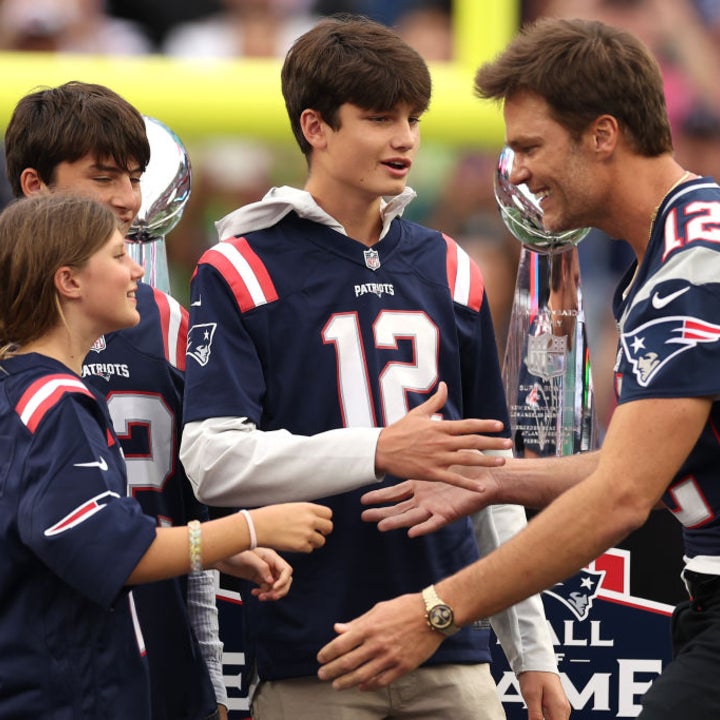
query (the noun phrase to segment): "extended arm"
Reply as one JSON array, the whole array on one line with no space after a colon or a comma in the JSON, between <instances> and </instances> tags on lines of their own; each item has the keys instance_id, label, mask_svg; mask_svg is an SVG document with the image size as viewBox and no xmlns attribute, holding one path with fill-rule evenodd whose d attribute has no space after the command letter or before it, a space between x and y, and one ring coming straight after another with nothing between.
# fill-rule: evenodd
<instances>
[{"instance_id":1,"label":"extended arm","mask_svg":"<svg viewBox=\"0 0 720 720\"><path fill-rule=\"evenodd\" d=\"M585 480L567 490L535 518L520 533L486 557L435 585L439 596L455 610L455 620L460 626L493 614L573 574L643 523L695 444L708 417L711 401L703 398L642 400L622 405L615 410L595 471ZM381 604L350 623L337 623L336 630L341 635L323 648L318 655L321 679L334 679L334 687L342 688L358 685L365 688L382 687L421 663L435 651L442 638L426 626L422 600L418 594L409 594Z\"/></svg>"},{"instance_id":2,"label":"extended arm","mask_svg":"<svg viewBox=\"0 0 720 720\"><path fill-rule=\"evenodd\" d=\"M441 382L439 390L424 403L415 408L397 422L385 428L343 428L309 436L295 435L282 430L269 432L260 431L245 418L215 418L187 424L184 429L180 453L181 460L199 498L205 503L220 506L257 505L300 500L310 500L355 489L381 480L386 474L474 486L475 482L448 468L454 465L473 466L497 466L503 462L502 458L477 452L489 449L505 449L510 445L507 439L482 435L499 431L503 427L498 421L477 419L442 421L432 419L445 403L447 392L445 384Z\"/></svg>"},{"instance_id":3,"label":"extended arm","mask_svg":"<svg viewBox=\"0 0 720 720\"><path fill-rule=\"evenodd\" d=\"M332 531L331 511L326 507L309 503L291 503L260 508L250 511L256 533L257 543L267 547L296 552L309 552L325 544L325 536ZM186 574L191 570L187 527L158 528L154 540L129 577L127 583L132 585ZM252 544L250 530L244 516L237 513L225 517L202 523L201 558L204 568L212 567L221 560L250 548Z\"/></svg>"},{"instance_id":4,"label":"extended arm","mask_svg":"<svg viewBox=\"0 0 720 720\"><path fill-rule=\"evenodd\" d=\"M710 399L683 399L643 400L622 405L615 410L596 468L587 479L568 489L529 523L525 530L482 561L441 583L440 587L464 605L458 618L463 624L482 606L491 614L513 602L548 587L577 571L628 534L642 525L696 442L708 417ZM480 590L488 572L496 578L491 591ZM472 589L471 593L460 598L460 593Z\"/></svg>"},{"instance_id":5,"label":"extended arm","mask_svg":"<svg viewBox=\"0 0 720 720\"><path fill-rule=\"evenodd\" d=\"M474 489L415 480L408 480L398 485L368 492L361 498L364 505L393 503L364 511L362 516L365 521L378 523L378 528L383 531L406 527L410 537L416 537L436 530L449 523L493 504L516 504L532 508L542 508L568 489L587 477L597 465L599 452L589 452L561 458L521 459L508 459L505 465L495 468L462 468L462 474L478 483Z\"/></svg>"}]
</instances>

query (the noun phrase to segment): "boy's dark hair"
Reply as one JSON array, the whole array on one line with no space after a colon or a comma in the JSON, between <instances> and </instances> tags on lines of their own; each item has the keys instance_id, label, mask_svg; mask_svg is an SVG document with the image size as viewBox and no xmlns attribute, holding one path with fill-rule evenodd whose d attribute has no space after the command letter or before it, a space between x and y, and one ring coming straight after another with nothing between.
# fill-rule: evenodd
<instances>
[{"instance_id":1,"label":"boy's dark hair","mask_svg":"<svg viewBox=\"0 0 720 720\"><path fill-rule=\"evenodd\" d=\"M664 94L662 77L657 62L643 43L630 32L595 21L544 18L524 27L497 59L482 66L475 76L475 90L478 97L506 100L522 90L534 93L545 99L555 120L567 129L576 140L592 121L604 114L615 116L633 150L642 156L653 157L672 151L672 141Z\"/></svg>"},{"instance_id":2,"label":"boy's dark hair","mask_svg":"<svg viewBox=\"0 0 720 720\"><path fill-rule=\"evenodd\" d=\"M312 148L303 135L300 123L301 113L307 109L316 110L330 127L338 130L338 111L341 105L350 103L367 110L387 111L394 109L398 103L406 103L420 115L429 107L431 93L431 81L428 67L421 56L388 27L361 16L338 14L324 19L296 40L287 54L281 72L282 89L293 132L303 154L308 155Z\"/></svg>"},{"instance_id":3,"label":"boy's dark hair","mask_svg":"<svg viewBox=\"0 0 720 720\"><path fill-rule=\"evenodd\" d=\"M5 132L5 147L7 175L15 197L22 197L21 174L27 168L34 168L43 182L50 187L54 183L56 166L63 162L74 162L89 154L100 160L110 158L122 169L129 170L136 164L143 172L151 158L144 120L138 110L116 93L105 86L73 81L54 88L44 88L27 95L18 102Z\"/></svg>"}]
</instances>

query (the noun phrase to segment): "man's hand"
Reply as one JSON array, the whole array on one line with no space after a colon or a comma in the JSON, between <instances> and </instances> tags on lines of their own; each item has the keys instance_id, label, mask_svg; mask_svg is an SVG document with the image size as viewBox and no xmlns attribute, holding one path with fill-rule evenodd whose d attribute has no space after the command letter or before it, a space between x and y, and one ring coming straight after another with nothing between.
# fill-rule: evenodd
<instances>
[{"instance_id":1,"label":"man's hand","mask_svg":"<svg viewBox=\"0 0 720 720\"><path fill-rule=\"evenodd\" d=\"M568 720L571 713L571 706L562 686L559 676L555 673L535 671L527 671L519 674L518 678L520 686L520 690L528 710L528 720Z\"/></svg>"},{"instance_id":2,"label":"man's hand","mask_svg":"<svg viewBox=\"0 0 720 720\"><path fill-rule=\"evenodd\" d=\"M398 678L417 667L434 653L444 637L429 627L426 620L424 603L419 593L400 596L390 601L379 603L366 613L349 623L336 623L334 627L339 636L322 648L317 657L320 667L318 677L322 680L332 680L334 689L344 689L357 686L362 690L371 690L386 686Z\"/></svg>"},{"instance_id":3,"label":"man's hand","mask_svg":"<svg viewBox=\"0 0 720 720\"><path fill-rule=\"evenodd\" d=\"M364 511L361 516L364 521L377 522L379 531L388 531L400 528L408 528L408 536L412 538L430 533L460 518L480 510L493 503L494 491L498 488L494 480L481 484L478 479L478 490L467 490L463 488L442 483L433 483L416 480L408 480L398 484L371 491L362 495L361 502L366 505L395 503L384 507L372 508Z\"/></svg>"},{"instance_id":4,"label":"man's hand","mask_svg":"<svg viewBox=\"0 0 720 720\"><path fill-rule=\"evenodd\" d=\"M438 387L438 391L422 404L414 408L402 418L381 431L376 449L376 473L381 474L391 474L399 477L442 482L472 490L476 488L476 481L452 469L453 465L471 467L496 467L504 464L504 459L498 456L485 454L481 451L509 450L513 446L510 439L482 434L502 432L503 424L497 420L470 419L458 420L442 420L437 417L447 400L447 385L442 381Z\"/></svg>"}]
</instances>

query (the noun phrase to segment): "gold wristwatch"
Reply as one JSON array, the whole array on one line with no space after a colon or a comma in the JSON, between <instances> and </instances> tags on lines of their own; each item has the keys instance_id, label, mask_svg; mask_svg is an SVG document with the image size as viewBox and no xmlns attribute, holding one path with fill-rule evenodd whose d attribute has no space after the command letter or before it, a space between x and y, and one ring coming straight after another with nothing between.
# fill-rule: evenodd
<instances>
[{"instance_id":1,"label":"gold wristwatch","mask_svg":"<svg viewBox=\"0 0 720 720\"><path fill-rule=\"evenodd\" d=\"M459 627L454 624L454 614L452 609L449 605L439 598L433 585L431 585L422 590L422 597L425 604L426 612L426 620L429 627L447 637L452 635L459 631Z\"/></svg>"}]
</instances>

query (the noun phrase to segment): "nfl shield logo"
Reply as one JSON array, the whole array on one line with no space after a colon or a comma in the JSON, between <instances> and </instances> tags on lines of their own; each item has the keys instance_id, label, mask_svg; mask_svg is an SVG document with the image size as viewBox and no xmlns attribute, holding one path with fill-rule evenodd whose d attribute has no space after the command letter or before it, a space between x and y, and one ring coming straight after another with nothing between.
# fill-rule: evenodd
<instances>
[{"instance_id":1,"label":"nfl shield logo","mask_svg":"<svg viewBox=\"0 0 720 720\"><path fill-rule=\"evenodd\" d=\"M369 249L364 251L364 257L367 268L374 271L380 268L381 262L380 264L379 253L375 250Z\"/></svg>"},{"instance_id":2,"label":"nfl shield logo","mask_svg":"<svg viewBox=\"0 0 720 720\"><path fill-rule=\"evenodd\" d=\"M567 336L554 336L546 331L537 336L529 336L528 341L528 352L525 361L529 372L547 381L551 378L563 376L566 372Z\"/></svg>"},{"instance_id":3,"label":"nfl shield logo","mask_svg":"<svg viewBox=\"0 0 720 720\"><path fill-rule=\"evenodd\" d=\"M99 353L106 349L106 343L104 335L98 338L92 345L91 350Z\"/></svg>"}]
</instances>

